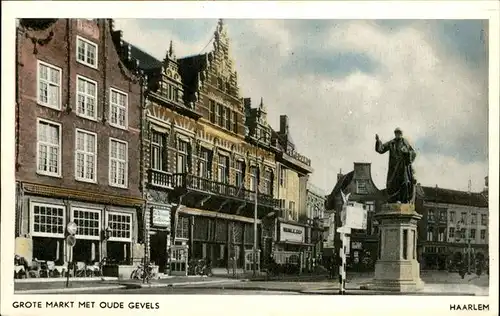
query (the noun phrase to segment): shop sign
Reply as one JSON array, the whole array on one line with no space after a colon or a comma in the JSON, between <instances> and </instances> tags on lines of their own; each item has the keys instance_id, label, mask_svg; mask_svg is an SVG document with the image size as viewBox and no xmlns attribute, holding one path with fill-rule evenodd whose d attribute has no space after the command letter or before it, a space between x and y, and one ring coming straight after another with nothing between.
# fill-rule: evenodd
<instances>
[{"instance_id":1,"label":"shop sign","mask_svg":"<svg viewBox=\"0 0 500 316\"><path fill-rule=\"evenodd\" d=\"M363 230L367 228L367 210L363 208L362 204L357 203L353 202L349 202L348 204L344 206L341 214L342 218L343 226L348 227L352 229L359 229Z\"/></svg>"},{"instance_id":2,"label":"shop sign","mask_svg":"<svg viewBox=\"0 0 500 316\"><path fill-rule=\"evenodd\" d=\"M281 223L280 226L280 241L286 241L301 242L305 242L305 227Z\"/></svg>"},{"instance_id":3,"label":"shop sign","mask_svg":"<svg viewBox=\"0 0 500 316\"><path fill-rule=\"evenodd\" d=\"M169 228L170 228L171 224L170 209L167 209L153 208L152 213L152 225L156 227Z\"/></svg>"}]
</instances>

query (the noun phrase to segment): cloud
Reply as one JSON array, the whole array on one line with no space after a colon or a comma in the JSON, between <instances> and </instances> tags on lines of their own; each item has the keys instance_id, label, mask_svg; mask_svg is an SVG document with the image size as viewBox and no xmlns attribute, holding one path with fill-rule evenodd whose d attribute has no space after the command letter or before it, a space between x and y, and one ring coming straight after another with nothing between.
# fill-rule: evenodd
<instances>
[{"instance_id":1,"label":"cloud","mask_svg":"<svg viewBox=\"0 0 500 316\"><path fill-rule=\"evenodd\" d=\"M488 173L488 144L487 67L478 67L485 64L479 49L466 48L481 44L480 34L482 25L478 21L454 23L451 28L467 30L450 34L450 24L433 21L293 20L229 20L229 35L232 41L231 52L236 63L242 96L253 98L255 103L262 96L268 109L268 121L277 129L280 114L289 115L291 132L299 151L312 159L315 172L310 179L313 183L329 192L335 184L337 172L341 169L345 172L352 170L353 162L371 162L374 181L379 188L384 188L388 157L374 152L374 137L377 132L384 141L392 138L394 127L400 126L419 153L415 165L419 181L424 185L436 185L456 189L467 189L468 180L471 176L474 191L482 189L483 179ZM178 55L189 55L198 53L208 41L202 35L196 36L197 40L191 40L160 26L148 29L147 25L131 20L124 24L134 36L124 29L124 36L153 54L163 54L171 37L176 43ZM216 26L214 21L213 26L204 30L209 38ZM158 42L158 38L165 39L163 47ZM471 59L478 66L471 68Z\"/></svg>"}]
</instances>

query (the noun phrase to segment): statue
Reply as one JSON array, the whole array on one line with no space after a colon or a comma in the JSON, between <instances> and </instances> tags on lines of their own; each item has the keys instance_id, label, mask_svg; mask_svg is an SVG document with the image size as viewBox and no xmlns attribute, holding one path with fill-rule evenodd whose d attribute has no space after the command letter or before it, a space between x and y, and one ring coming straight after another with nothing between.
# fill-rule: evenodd
<instances>
[{"instance_id":1,"label":"statue","mask_svg":"<svg viewBox=\"0 0 500 316\"><path fill-rule=\"evenodd\" d=\"M388 197L388 203L409 203L412 201L414 194L414 187L416 183L412 166L412 164L417 154L407 140L403 138L403 134L400 128L396 128L394 132L395 138L388 142L384 143L381 142L378 135L376 135L376 142L375 149L378 153L382 154L389 151L389 162L386 186Z\"/></svg>"}]
</instances>

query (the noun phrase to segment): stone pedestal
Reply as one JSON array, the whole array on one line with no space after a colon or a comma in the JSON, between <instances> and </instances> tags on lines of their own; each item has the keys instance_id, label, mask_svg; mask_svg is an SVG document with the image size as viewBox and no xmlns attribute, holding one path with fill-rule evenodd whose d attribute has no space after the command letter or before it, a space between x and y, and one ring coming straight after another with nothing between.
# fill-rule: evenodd
<instances>
[{"instance_id":1,"label":"stone pedestal","mask_svg":"<svg viewBox=\"0 0 500 316\"><path fill-rule=\"evenodd\" d=\"M373 280L364 287L369 289L394 291L401 292L414 292L422 289L424 284L420 278L420 267L417 258L417 222L423 216L415 212L415 206L411 204L401 204L383 204L381 211L373 216L379 223L379 243L378 258L375 267L375 274Z\"/></svg>"}]
</instances>

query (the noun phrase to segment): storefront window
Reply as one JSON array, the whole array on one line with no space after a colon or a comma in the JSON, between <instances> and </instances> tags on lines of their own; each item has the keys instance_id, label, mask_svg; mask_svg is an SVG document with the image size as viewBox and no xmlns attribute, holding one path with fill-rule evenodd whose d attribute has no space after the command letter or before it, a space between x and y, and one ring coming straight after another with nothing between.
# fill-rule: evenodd
<instances>
[{"instance_id":1,"label":"storefront window","mask_svg":"<svg viewBox=\"0 0 500 316\"><path fill-rule=\"evenodd\" d=\"M187 239L189 238L189 218L187 217L183 217L179 216L178 218L178 222L176 228L176 238L180 238Z\"/></svg>"},{"instance_id":2,"label":"storefront window","mask_svg":"<svg viewBox=\"0 0 500 316\"><path fill-rule=\"evenodd\" d=\"M108 212L107 217L107 226L111 231L110 237L107 243L107 256L110 261L119 263L128 264L131 257L132 227L132 215L130 214L115 212Z\"/></svg>"},{"instance_id":3,"label":"storefront window","mask_svg":"<svg viewBox=\"0 0 500 316\"><path fill-rule=\"evenodd\" d=\"M77 225L78 229L76 235L78 240L73 249L73 257L74 261L94 262L99 260L99 246L101 227L100 223L101 215L101 210L93 210L76 208L72 210L72 220Z\"/></svg>"},{"instance_id":4,"label":"storefront window","mask_svg":"<svg viewBox=\"0 0 500 316\"><path fill-rule=\"evenodd\" d=\"M39 260L59 262L63 260L64 231L65 227L64 206L36 203L31 204L31 234L33 237L33 257Z\"/></svg>"}]
</instances>

